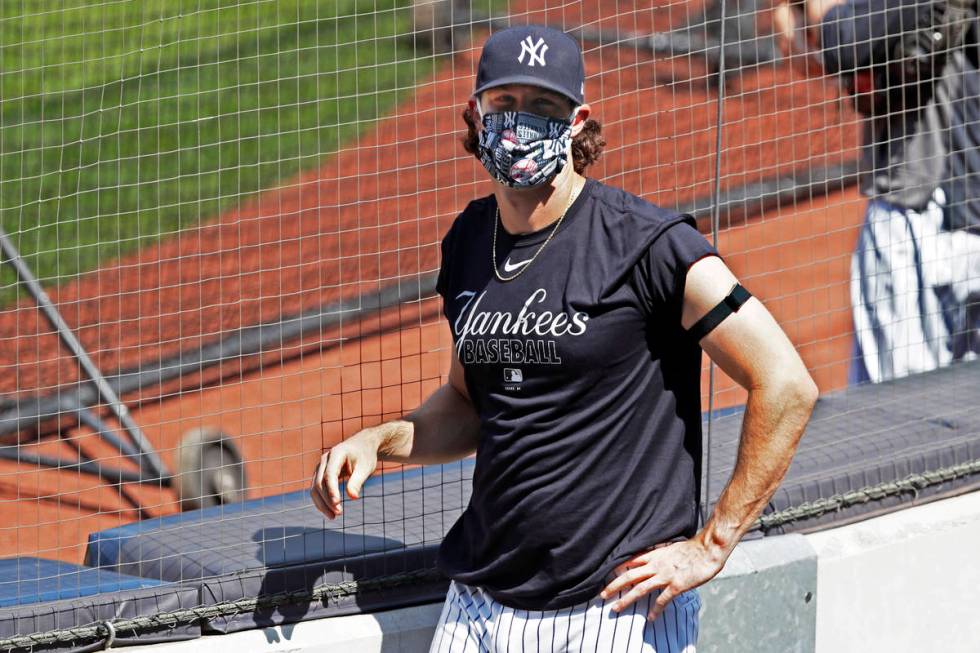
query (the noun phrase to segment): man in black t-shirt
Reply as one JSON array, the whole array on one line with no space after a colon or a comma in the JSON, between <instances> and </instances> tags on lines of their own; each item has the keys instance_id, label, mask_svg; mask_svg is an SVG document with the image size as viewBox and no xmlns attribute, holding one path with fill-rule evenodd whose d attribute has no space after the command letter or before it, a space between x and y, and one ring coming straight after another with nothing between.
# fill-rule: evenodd
<instances>
[{"instance_id":1,"label":"man in black t-shirt","mask_svg":"<svg viewBox=\"0 0 980 653\"><path fill-rule=\"evenodd\" d=\"M438 565L453 580L432 645L432 652L527 650L694 651L700 602L695 588L715 576L770 498L785 473L816 398L816 388L791 344L763 306L743 289L690 218L657 207L633 195L581 175L603 148L600 130L584 100L584 68L578 45L564 33L538 26L520 26L494 33L483 48L475 90L464 115L470 131L465 144L497 183L493 195L470 202L444 238L438 286L455 345L448 381L407 418L366 429L324 454L313 481L312 500L331 519L343 511L339 483L347 478L347 494L354 499L380 459L419 464L443 463L476 453L472 499L440 547ZM698 530L701 447L700 365L702 349L749 392L737 466L710 519Z\"/></svg>"}]
</instances>

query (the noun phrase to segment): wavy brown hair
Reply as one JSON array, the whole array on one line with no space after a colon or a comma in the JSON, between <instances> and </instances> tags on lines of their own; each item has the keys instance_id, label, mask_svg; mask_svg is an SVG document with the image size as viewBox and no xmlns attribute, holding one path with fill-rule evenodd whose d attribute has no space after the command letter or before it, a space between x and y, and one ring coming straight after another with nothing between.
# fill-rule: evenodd
<instances>
[{"instance_id":1,"label":"wavy brown hair","mask_svg":"<svg viewBox=\"0 0 980 653\"><path fill-rule=\"evenodd\" d=\"M601 134L601 123L593 119L587 119L581 132L573 138L572 143L573 166L576 173L583 174L586 168L599 159L606 144L605 140ZM467 133L462 138L462 143L465 150L479 159L477 121L477 115L475 110L468 107L462 113L463 119L467 126Z\"/></svg>"}]
</instances>

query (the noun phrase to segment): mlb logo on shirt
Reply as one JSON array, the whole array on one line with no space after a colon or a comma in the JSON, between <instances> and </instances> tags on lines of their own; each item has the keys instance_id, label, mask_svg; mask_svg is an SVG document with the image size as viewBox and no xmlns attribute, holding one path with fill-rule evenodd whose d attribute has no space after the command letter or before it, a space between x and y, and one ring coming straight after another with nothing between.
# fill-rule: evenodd
<instances>
[{"instance_id":1,"label":"mlb logo on shirt","mask_svg":"<svg viewBox=\"0 0 980 653\"><path fill-rule=\"evenodd\" d=\"M503 372L504 374L504 381L510 383L519 383L523 382L523 377L521 369L509 368L504 368Z\"/></svg>"}]
</instances>

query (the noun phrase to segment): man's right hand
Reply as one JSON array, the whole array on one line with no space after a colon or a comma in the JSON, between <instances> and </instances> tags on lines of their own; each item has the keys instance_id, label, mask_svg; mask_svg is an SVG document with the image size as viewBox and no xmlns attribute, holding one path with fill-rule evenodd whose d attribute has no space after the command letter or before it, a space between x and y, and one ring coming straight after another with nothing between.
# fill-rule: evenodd
<instances>
[{"instance_id":1,"label":"man's right hand","mask_svg":"<svg viewBox=\"0 0 980 653\"><path fill-rule=\"evenodd\" d=\"M364 429L352 437L336 445L322 455L313 478L311 496L316 508L328 518L333 519L342 513L342 497L339 487L341 482L347 481L346 492L351 499L358 499L365 480L374 473L379 461L418 465L440 464L463 458L476 452L480 434L480 421L466 391L463 369L457 357L453 355L448 381L429 396L421 406L403 419L390 421L380 425Z\"/></svg>"},{"instance_id":2,"label":"man's right hand","mask_svg":"<svg viewBox=\"0 0 980 653\"><path fill-rule=\"evenodd\" d=\"M322 455L315 472L311 489L312 500L317 509L329 519L333 519L343 513L340 483L346 480L346 492L351 499L359 498L363 483L375 471L378 461L378 451L380 440L375 429L365 429L354 436L334 446Z\"/></svg>"}]
</instances>

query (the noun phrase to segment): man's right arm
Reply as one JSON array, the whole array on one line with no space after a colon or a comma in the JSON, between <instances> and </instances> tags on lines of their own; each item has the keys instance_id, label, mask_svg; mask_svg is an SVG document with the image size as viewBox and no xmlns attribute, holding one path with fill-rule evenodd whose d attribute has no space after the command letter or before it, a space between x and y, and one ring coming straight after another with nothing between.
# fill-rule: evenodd
<instances>
[{"instance_id":1,"label":"man's right arm","mask_svg":"<svg viewBox=\"0 0 980 653\"><path fill-rule=\"evenodd\" d=\"M463 370L458 358L452 356L449 381L438 389L415 411L401 420L392 421L378 428L385 432L380 439L378 452L380 460L410 464L439 464L463 458L475 452L479 433L479 420L468 395L463 376Z\"/></svg>"},{"instance_id":2,"label":"man's right arm","mask_svg":"<svg viewBox=\"0 0 980 653\"><path fill-rule=\"evenodd\" d=\"M317 509L330 519L342 513L342 501L339 484L347 479L346 491L350 498L357 499L364 481L375 471L379 460L412 464L438 464L459 459L475 453L479 437L479 419L468 395L461 365L457 357L453 354L448 382L440 387L415 411L401 420L395 420L363 430L333 447L322 455L313 479L311 497Z\"/></svg>"}]
</instances>

